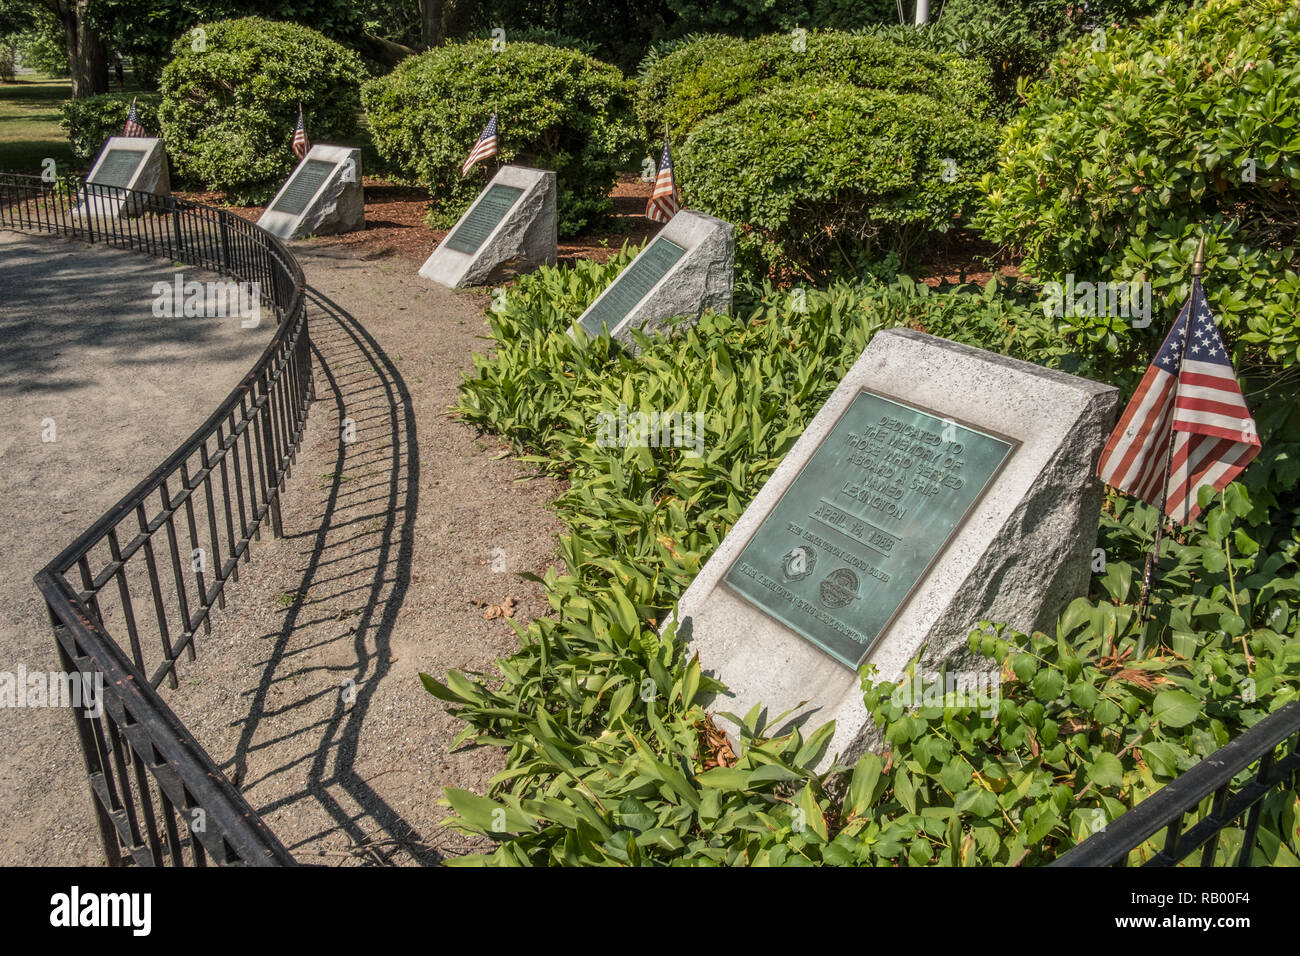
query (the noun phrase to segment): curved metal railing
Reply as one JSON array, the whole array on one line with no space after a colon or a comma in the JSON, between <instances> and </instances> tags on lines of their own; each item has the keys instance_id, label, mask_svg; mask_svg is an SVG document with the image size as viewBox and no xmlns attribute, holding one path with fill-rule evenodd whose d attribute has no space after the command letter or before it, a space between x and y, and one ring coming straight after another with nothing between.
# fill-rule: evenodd
<instances>
[{"instance_id":1,"label":"curved metal railing","mask_svg":"<svg viewBox=\"0 0 1300 956\"><path fill-rule=\"evenodd\" d=\"M272 340L251 370L191 437L34 577L47 604L63 672L89 675L82 686L94 687L94 675L102 675L103 692L91 705L73 709L101 838L109 864L174 865L236 864L287 865L295 862L162 699L159 685L178 686L176 666L181 654L195 660L197 635L210 632L213 606L224 606L225 592L269 516L274 534L280 535L279 496L301 438L314 388L302 271L283 243L253 224L218 209L183 200L69 180L50 183L37 178L0 173L0 228L45 232L138 251L226 275L255 289L257 301L273 310L278 324Z\"/></svg>"}]
</instances>

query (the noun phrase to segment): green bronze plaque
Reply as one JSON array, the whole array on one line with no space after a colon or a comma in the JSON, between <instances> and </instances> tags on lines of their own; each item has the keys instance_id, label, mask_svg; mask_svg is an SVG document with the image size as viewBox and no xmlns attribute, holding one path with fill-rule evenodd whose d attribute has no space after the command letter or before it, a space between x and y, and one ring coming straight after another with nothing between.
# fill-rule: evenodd
<instances>
[{"instance_id":1,"label":"green bronze plaque","mask_svg":"<svg viewBox=\"0 0 1300 956\"><path fill-rule=\"evenodd\" d=\"M502 185L489 185L481 198L458 224L444 242L448 247L473 256L523 194L524 189Z\"/></svg>"},{"instance_id":2,"label":"green bronze plaque","mask_svg":"<svg viewBox=\"0 0 1300 956\"><path fill-rule=\"evenodd\" d=\"M124 149L108 149L91 182L96 185L117 188L124 188L128 187L137 169L147 154L143 151Z\"/></svg>"},{"instance_id":3,"label":"green bronze plaque","mask_svg":"<svg viewBox=\"0 0 1300 956\"><path fill-rule=\"evenodd\" d=\"M317 192L337 166L337 163L318 160L307 160L303 165L291 178L273 207L273 211L293 216L301 215Z\"/></svg>"},{"instance_id":4,"label":"green bronze plaque","mask_svg":"<svg viewBox=\"0 0 1300 956\"><path fill-rule=\"evenodd\" d=\"M685 253L685 248L659 236L613 281L604 294L589 310L580 323L589 336L600 335L603 323L612 330L649 292L653 287Z\"/></svg>"},{"instance_id":5,"label":"green bronze plaque","mask_svg":"<svg viewBox=\"0 0 1300 956\"><path fill-rule=\"evenodd\" d=\"M1018 443L864 390L856 396L780 498L723 577L726 584L738 594L844 664L856 669L941 553Z\"/></svg>"}]
</instances>

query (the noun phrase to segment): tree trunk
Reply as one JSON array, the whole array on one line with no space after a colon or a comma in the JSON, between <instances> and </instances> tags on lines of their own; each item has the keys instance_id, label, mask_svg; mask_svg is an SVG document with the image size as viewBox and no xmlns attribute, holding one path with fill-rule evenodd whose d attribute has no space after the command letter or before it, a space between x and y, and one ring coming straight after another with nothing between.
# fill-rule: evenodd
<instances>
[{"instance_id":1,"label":"tree trunk","mask_svg":"<svg viewBox=\"0 0 1300 956\"><path fill-rule=\"evenodd\" d=\"M442 45L445 41L444 6L444 0L420 0L421 32L421 40L423 47L427 49Z\"/></svg>"},{"instance_id":2,"label":"tree trunk","mask_svg":"<svg viewBox=\"0 0 1300 956\"><path fill-rule=\"evenodd\" d=\"M379 37L369 33L362 33L356 42L359 50L368 57L388 67L393 67L408 56L415 55L418 51L399 43Z\"/></svg>"},{"instance_id":3,"label":"tree trunk","mask_svg":"<svg viewBox=\"0 0 1300 956\"><path fill-rule=\"evenodd\" d=\"M90 0L46 0L46 5L62 23L65 33L73 98L81 98L109 92L109 80L107 50L97 32L89 25L87 8Z\"/></svg>"}]
</instances>

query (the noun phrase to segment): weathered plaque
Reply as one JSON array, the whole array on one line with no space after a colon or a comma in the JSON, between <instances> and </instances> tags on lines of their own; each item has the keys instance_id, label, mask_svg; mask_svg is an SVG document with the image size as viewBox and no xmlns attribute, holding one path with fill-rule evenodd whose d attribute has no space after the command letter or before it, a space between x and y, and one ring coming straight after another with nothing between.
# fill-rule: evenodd
<instances>
[{"instance_id":1,"label":"weathered plaque","mask_svg":"<svg viewBox=\"0 0 1300 956\"><path fill-rule=\"evenodd\" d=\"M589 336L600 335L603 324L612 330L650 291L685 253L685 248L661 236L656 238L616 279L595 305L589 309L580 323Z\"/></svg>"},{"instance_id":2,"label":"weathered plaque","mask_svg":"<svg viewBox=\"0 0 1300 956\"><path fill-rule=\"evenodd\" d=\"M486 189L481 199L445 241L447 246L470 255L474 254L524 193L522 188L493 184Z\"/></svg>"},{"instance_id":3,"label":"weathered plaque","mask_svg":"<svg viewBox=\"0 0 1300 956\"><path fill-rule=\"evenodd\" d=\"M857 668L964 520L1017 443L865 390L856 395L724 575L724 582L740 596L849 667Z\"/></svg>"},{"instance_id":4,"label":"weathered plaque","mask_svg":"<svg viewBox=\"0 0 1300 956\"><path fill-rule=\"evenodd\" d=\"M125 188L129 186L137 169L147 154L141 151L109 148L94 175L93 184L117 188Z\"/></svg>"},{"instance_id":5,"label":"weathered plaque","mask_svg":"<svg viewBox=\"0 0 1300 956\"><path fill-rule=\"evenodd\" d=\"M308 159L292 178L273 207L274 211L294 216L301 215L311 200L336 167L336 163Z\"/></svg>"}]
</instances>

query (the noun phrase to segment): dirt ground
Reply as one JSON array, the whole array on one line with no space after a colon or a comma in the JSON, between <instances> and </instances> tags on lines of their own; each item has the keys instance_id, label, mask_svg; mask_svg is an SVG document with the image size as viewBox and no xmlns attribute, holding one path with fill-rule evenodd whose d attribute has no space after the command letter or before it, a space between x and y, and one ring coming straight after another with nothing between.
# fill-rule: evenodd
<instances>
[{"instance_id":1,"label":"dirt ground","mask_svg":"<svg viewBox=\"0 0 1300 956\"><path fill-rule=\"evenodd\" d=\"M502 457L506 449L448 416L457 385L485 331L483 295L451 292L417 277L411 262L358 260L350 249L296 242L295 251L311 286L309 320L316 357L317 397L282 503L284 538L257 542L209 636L199 636L197 662L180 664L181 685L163 696L296 857L329 865L383 862L433 863L476 846L436 822L446 813L436 805L446 785L481 790L503 761L497 750L448 750L462 726L419 684L419 671L489 670L518 643L505 617L484 615L513 597L516 622L549 610L539 588L516 575L544 572L554 557L558 523L547 507L558 489ZM132 331L96 325L72 304L97 284L105 305L121 301L120 281L142 289L169 270L152 259L39 237L8 240L0 274L17 286L18 245L32 262L76 258L79 269L62 269L68 301L32 301L27 324L37 336L40 316L58 311L81 337L55 353L87 368L23 366L18 337L6 337L7 379L10 421L57 418L60 444L19 443L13 429L2 453L5 519L5 669L55 667L51 641L31 575L187 436L254 361L266 341L236 352L204 347L205 360L219 354L231 364L199 364L175 328L157 365L146 362ZM102 862L67 713L5 708L1 807L10 823L0 844L0 864L81 864ZM102 391L79 393L71 386L78 374L90 375ZM356 423L356 442L340 442L340 423L348 417ZM42 382L51 384L47 396L25 396ZM97 355L84 340L94 338L111 352ZM96 426L106 448L85 444ZM159 423L154 401L175 411ZM67 453L52 471L51 447Z\"/></svg>"},{"instance_id":2,"label":"dirt ground","mask_svg":"<svg viewBox=\"0 0 1300 956\"><path fill-rule=\"evenodd\" d=\"M294 246L311 288L309 320L317 361L317 400L283 503L284 539L262 544L227 595L227 609L168 701L294 855L306 862L340 865L371 862L432 863L477 846L437 823L447 812L436 805L446 785L482 791L504 760L497 749L450 751L449 743L465 726L422 688L419 671L443 678L449 669L490 672L492 662L517 647L516 634L504 616L484 617L489 608L515 600L514 619L523 622L550 610L539 587L518 577L521 571L543 574L555 557L559 523L547 507L559 490L503 456L507 449L448 416L472 350L483 348L485 296L453 292L419 278L410 261L357 259L351 249L312 242ZM343 420L356 422L356 441L340 441Z\"/></svg>"},{"instance_id":3,"label":"dirt ground","mask_svg":"<svg viewBox=\"0 0 1300 956\"><path fill-rule=\"evenodd\" d=\"M8 425L0 433L0 673L47 672L58 667L51 628L32 576L170 454L220 403L266 347L275 323L243 329L238 318L155 318L153 284L183 272L186 279L209 280L219 277L130 252L48 237L0 233L0 415ZM89 796L69 714L58 709L0 708L0 864L102 863L102 854L88 816Z\"/></svg>"}]
</instances>

